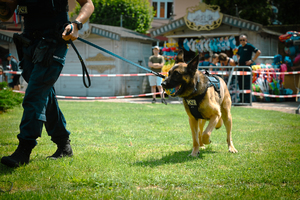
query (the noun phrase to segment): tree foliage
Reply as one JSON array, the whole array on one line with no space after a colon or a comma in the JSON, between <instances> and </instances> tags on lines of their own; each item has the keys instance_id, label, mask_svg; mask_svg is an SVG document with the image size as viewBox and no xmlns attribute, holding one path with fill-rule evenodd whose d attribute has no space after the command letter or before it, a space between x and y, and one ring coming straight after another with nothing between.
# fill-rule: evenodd
<instances>
[{"instance_id":1,"label":"tree foliage","mask_svg":"<svg viewBox=\"0 0 300 200\"><path fill-rule=\"evenodd\" d=\"M277 18L281 23L285 25L294 24L300 24L300 19L299 14L300 10L299 5L300 1L298 0L272 0L273 4L278 8L278 18Z\"/></svg>"},{"instance_id":2,"label":"tree foliage","mask_svg":"<svg viewBox=\"0 0 300 200\"><path fill-rule=\"evenodd\" d=\"M244 0L204 0L203 2L207 4L215 5L219 5L222 13L229 14L227 15L237 16L237 14L240 18L265 25L267 25L271 22L269 20L272 15L271 6L268 0L250 0L252 1Z\"/></svg>"},{"instance_id":3,"label":"tree foliage","mask_svg":"<svg viewBox=\"0 0 300 200\"><path fill-rule=\"evenodd\" d=\"M99 24L117 26L121 26L121 14L122 16L122 27L137 31L137 32L144 33L150 28L153 17L153 10L148 0L92 0L95 8L94 12L90 18L90 22ZM79 10L79 7L77 7L77 14Z\"/></svg>"},{"instance_id":4,"label":"tree foliage","mask_svg":"<svg viewBox=\"0 0 300 200\"><path fill-rule=\"evenodd\" d=\"M281 23L285 25L292 24L300 24L299 11L300 11L299 6L299 0L258 0L250 0L252 1L244 0L203 0L207 4L215 5L219 5L221 9L221 12L230 15L234 16L238 15L240 18L259 23L264 25L268 25L271 23L270 19L275 17L272 11L271 6L273 5L277 7L279 12L278 13L277 18Z\"/></svg>"}]
</instances>

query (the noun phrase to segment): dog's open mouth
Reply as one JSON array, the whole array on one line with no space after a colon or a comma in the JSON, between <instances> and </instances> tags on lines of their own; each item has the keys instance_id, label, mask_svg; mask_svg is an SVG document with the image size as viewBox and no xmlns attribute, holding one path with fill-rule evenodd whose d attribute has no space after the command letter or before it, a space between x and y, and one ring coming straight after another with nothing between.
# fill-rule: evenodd
<instances>
[{"instance_id":1,"label":"dog's open mouth","mask_svg":"<svg viewBox=\"0 0 300 200\"><path fill-rule=\"evenodd\" d=\"M179 86L173 87L175 88L165 89L166 94L172 96L176 96L178 93L181 87L181 85L177 85Z\"/></svg>"}]
</instances>

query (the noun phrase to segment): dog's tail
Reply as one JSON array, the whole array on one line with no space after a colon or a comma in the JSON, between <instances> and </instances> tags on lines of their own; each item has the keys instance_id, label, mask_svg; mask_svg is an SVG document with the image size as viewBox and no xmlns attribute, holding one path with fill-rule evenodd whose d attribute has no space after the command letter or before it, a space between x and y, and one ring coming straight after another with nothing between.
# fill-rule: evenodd
<instances>
[{"instance_id":1,"label":"dog's tail","mask_svg":"<svg viewBox=\"0 0 300 200\"><path fill-rule=\"evenodd\" d=\"M218 129L222 126L223 122L222 118L220 118L215 128Z\"/></svg>"}]
</instances>

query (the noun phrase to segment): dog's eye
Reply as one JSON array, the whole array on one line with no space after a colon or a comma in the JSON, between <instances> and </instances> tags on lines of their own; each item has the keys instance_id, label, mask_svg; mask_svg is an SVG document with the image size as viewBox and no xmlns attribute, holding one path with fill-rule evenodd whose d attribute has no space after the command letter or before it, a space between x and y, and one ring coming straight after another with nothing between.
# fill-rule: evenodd
<instances>
[{"instance_id":1,"label":"dog's eye","mask_svg":"<svg viewBox=\"0 0 300 200\"><path fill-rule=\"evenodd\" d=\"M173 74L173 76L177 76L176 77L180 75L181 74L177 71L176 70Z\"/></svg>"}]
</instances>

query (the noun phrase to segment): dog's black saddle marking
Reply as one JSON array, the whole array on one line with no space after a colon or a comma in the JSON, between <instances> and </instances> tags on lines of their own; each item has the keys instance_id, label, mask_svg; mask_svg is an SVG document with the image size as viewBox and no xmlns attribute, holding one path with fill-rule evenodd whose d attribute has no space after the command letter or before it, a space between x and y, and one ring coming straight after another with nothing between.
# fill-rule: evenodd
<instances>
[{"instance_id":1,"label":"dog's black saddle marking","mask_svg":"<svg viewBox=\"0 0 300 200\"><path fill-rule=\"evenodd\" d=\"M220 99L221 98L220 91L220 80L216 77L213 75L208 74L208 72L207 71L205 75L208 79L208 84L204 92L201 94L193 98L189 99L184 99L188 106L191 113L195 118L196 119L205 119L202 115L198 110L198 108L203 99L206 94L208 88L212 86L213 86L215 90L219 95Z\"/></svg>"}]
</instances>

